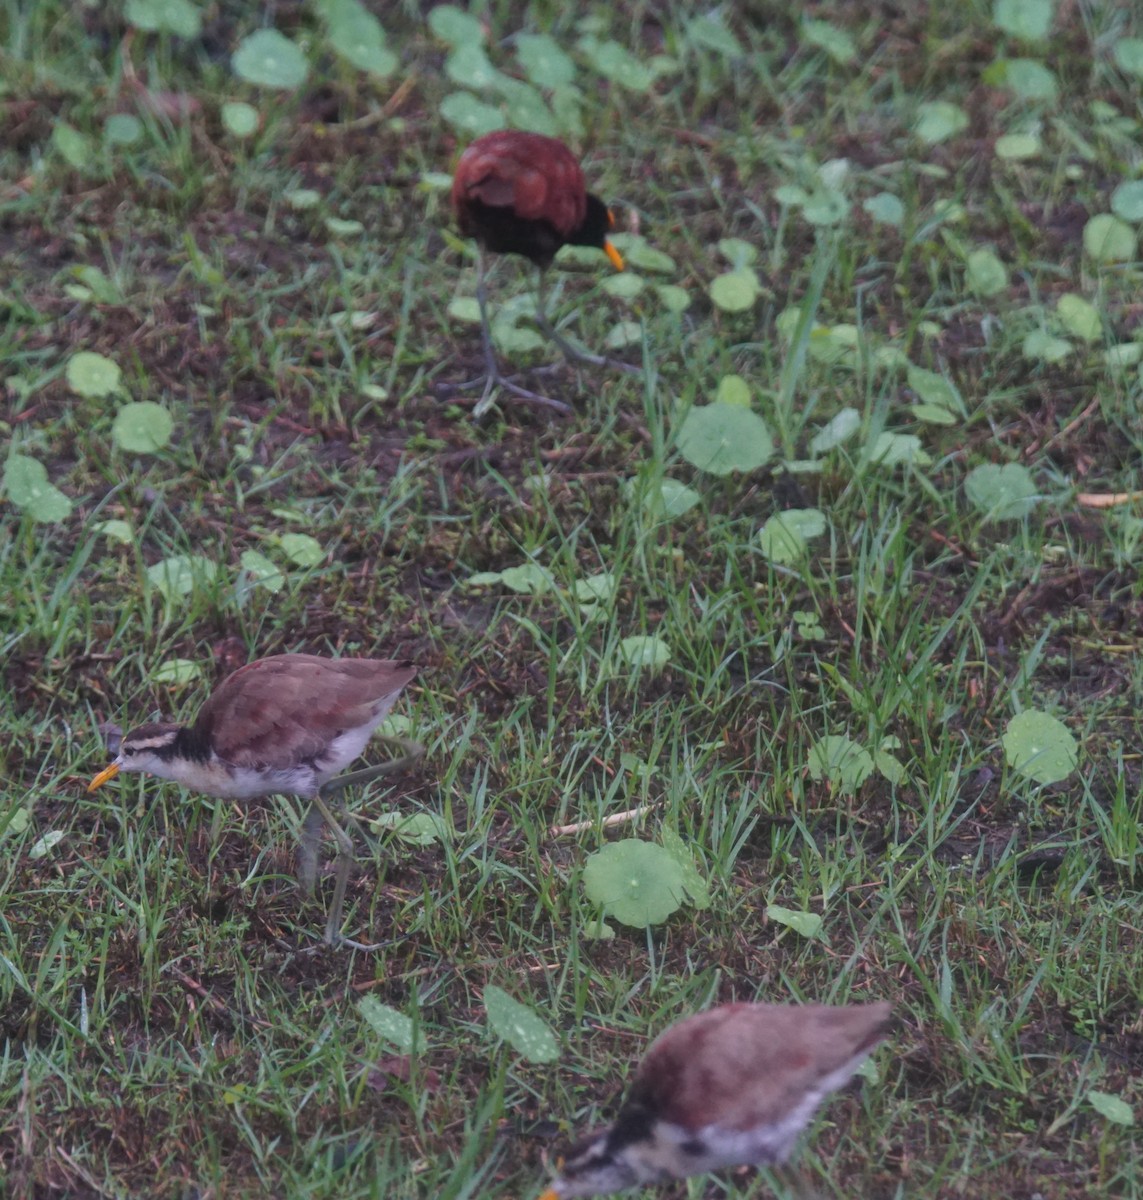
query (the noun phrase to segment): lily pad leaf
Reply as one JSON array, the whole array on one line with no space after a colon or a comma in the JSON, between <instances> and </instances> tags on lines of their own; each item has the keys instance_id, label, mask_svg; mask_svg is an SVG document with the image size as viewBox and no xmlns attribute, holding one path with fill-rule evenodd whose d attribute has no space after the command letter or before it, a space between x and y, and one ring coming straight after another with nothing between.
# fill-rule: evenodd
<instances>
[{"instance_id":1,"label":"lily pad leaf","mask_svg":"<svg viewBox=\"0 0 1143 1200\"><path fill-rule=\"evenodd\" d=\"M72 503L65 494L49 482L46 467L36 459L22 454L11 454L6 461L4 471L4 483L11 503L29 514L35 522L54 523L67 519L72 510Z\"/></svg>"},{"instance_id":2,"label":"lily pad leaf","mask_svg":"<svg viewBox=\"0 0 1143 1200\"><path fill-rule=\"evenodd\" d=\"M216 577L218 569L216 562L201 555L175 555L159 561L147 569L146 576L150 583L170 602L188 595L199 585L211 584Z\"/></svg>"},{"instance_id":3,"label":"lily pad leaf","mask_svg":"<svg viewBox=\"0 0 1143 1200\"><path fill-rule=\"evenodd\" d=\"M1078 759L1078 748L1075 738L1064 724L1049 714L1036 710L1027 710L1012 718L1007 725L1003 740L1007 762L1016 772L1041 784L1052 784L1062 781L1075 769Z\"/></svg>"},{"instance_id":4,"label":"lily pad leaf","mask_svg":"<svg viewBox=\"0 0 1143 1200\"><path fill-rule=\"evenodd\" d=\"M325 553L320 543L311 535L295 533L287 533L278 536L276 540L280 548L295 565L306 568L316 567L325 559Z\"/></svg>"},{"instance_id":5,"label":"lily pad leaf","mask_svg":"<svg viewBox=\"0 0 1143 1200\"><path fill-rule=\"evenodd\" d=\"M149 401L126 404L117 412L112 428L112 439L121 449L133 453L153 453L164 448L169 444L173 428L173 421L169 413L159 404Z\"/></svg>"},{"instance_id":6,"label":"lily pad leaf","mask_svg":"<svg viewBox=\"0 0 1143 1200\"><path fill-rule=\"evenodd\" d=\"M112 394L120 389L121 371L116 363L103 355L88 351L81 351L70 357L66 370L66 376L69 387L78 395L88 398L102 398Z\"/></svg>"},{"instance_id":7,"label":"lily pad leaf","mask_svg":"<svg viewBox=\"0 0 1143 1200\"><path fill-rule=\"evenodd\" d=\"M670 661L671 653L668 644L662 639L653 635L632 635L621 640L619 649L620 655L626 664L635 669L648 668L654 671L660 670Z\"/></svg>"},{"instance_id":8,"label":"lily pad leaf","mask_svg":"<svg viewBox=\"0 0 1143 1200\"><path fill-rule=\"evenodd\" d=\"M583 874L584 886L588 898L602 909L604 915L629 926L641 928L663 922L677 910L686 891L685 874L670 852L662 846L636 839L626 839L608 845L588 858Z\"/></svg>"},{"instance_id":9,"label":"lily pad leaf","mask_svg":"<svg viewBox=\"0 0 1143 1200\"><path fill-rule=\"evenodd\" d=\"M766 521L759 534L759 540L763 554L769 561L782 564L797 562L804 556L808 548L808 540L825 532L826 522L824 515L818 509L788 509L775 514Z\"/></svg>"},{"instance_id":10,"label":"lily pad leaf","mask_svg":"<svg viewBox=\"0 0 1143 1200\"><path fill-rule=\"evenodd\" d=\"M856 793L875 768L873 758L862 746L843 735L829 735L818 740L811 749L807 766L811 778L817 781L827 780L830 785L850 794Z\"/></svg>"},{"instance_id":11,"label":"lily pad leaf","mask_svg":"<svg viewBox=\"0 0 1143 1200\"><path fill-rule=\"evenodd\" d=\"M766 909L766 918L790 928L806 939L823 938L823 919L819 914L803 911L793 910L777 905L769 905Z\"/></svg>"},{"instance_id":12,"label":"lily pad leaf","mask_svg":"<svg viewBox=\"0 0 1143 1200\"><path fill-rule=\"evenodd\" d=\"M239 78L254 85L283 90L297 90L305 81L308 74L308 64L304 54L297 46L277 30L263 29L249 35L241 41L232 58L232 67Z\"/></svg>"},{"instance_id":13,"label":"lily pad leaf","mask_svg":"<svg viewBox=\"0 0 1143 1200\"><path fill-rule=\"evenodd\" d=\"M973 469L965 479L965 492L971 503L987 515L985 519L991 521L1021 519L1032 512L1040 498L1029 470L1020 463L984 464Z\"/></svg>"},{"instance_id":14,"label":"lily pad leaf","mask_svg":"<svg viewBox=\"0 0 1143 1200\"><path fill-rule=\"evenodd\" d=\"M725 475L735 471L752 471L763 465L773 456L774 448L771 436L762 418L752 411L739 405L717 402L689 410L677 434L677 445L684 458L698 469L717 475Z\"/></svg>"},{"instance_id":15,"label":"lily pad leaf","mask_svg":"<svg viewBox=\"0 0 1143 1200\"><path fill-rule=\"evenodd\" d=\"M559 1047L551 1028L530 1008L514 999L501 989L488 984L483 991L483 1000L490 1027L529 1062L544 1063L556 1061L559 1057Z\"/></svg>"}]
</instances>

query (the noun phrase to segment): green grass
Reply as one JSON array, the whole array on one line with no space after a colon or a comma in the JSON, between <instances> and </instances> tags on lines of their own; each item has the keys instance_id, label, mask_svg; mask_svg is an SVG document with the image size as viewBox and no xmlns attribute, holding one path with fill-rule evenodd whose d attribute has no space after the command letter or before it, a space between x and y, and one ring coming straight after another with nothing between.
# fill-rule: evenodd
<instances>
[{"instance_id":1,"label":"green grass","mask_svg":"<svg viewBox=\"0 0 1143 1200\"><path fill-rule=\"evenodd\" d=\"M5 497L0 535L0 1058L0 1196L534 1196L568 1138L608 1116L650 1038L691 1011L726 1000L892 1000L899 1026L868 1081L830 1103L800 1157L824 1197L1141 1196L1143 953L1139 501L1087 508L1076 495L1140 490L1141 396L1136 323L1141 261L1097 263L1083 247L1084 225L1140 174L1139 80L1115 58L1125 38L1143 36L1130 5L1059 6L1047 43L1020 42L979 2L958 6L761 5L728 26L744 51L735 60L695 40L690 6L484 6L493 66L519 75L511 35L550 31L574 67L588 183L676 264L628 304L606 293L606 260L551 273L553 312L590 349L622 319L639 321L642 377L569 368L549 349L507 359L526 383L575 406L570 420L508 402L474 420L479 331L448 316L475 283L439 180L469 136L442 117L448 51L412 4L384 17L398 70L377 82L336 61L309 5L282 10L280 30L309 48L310 78L297 94L262 91L233 77L228 59L253 19L224 5L188 43L139 31L127 51L141 86L195 101L190 118L150 105L125 83L121 18L52 4L0 8L0 339L6 435L74 504L66 520L39 523ZM378 955L313 951L330 889L302 907L293 879L298 805L271 801L245 811L133 776L89 796L84 784L106 760L99 724L191 717L211 684L248 659L286 650L412 656L425 670L398 708L428 752L411 774L351 802L365 818L391 808L441 817L445 840L418 846L389 831L359 853L346 910L350 936L397 939ZM713 895L655 927L597 941L581 878L587 856L617 836L659 837L677 830ZM681 423L731 373L742 376L778 450L761 470L719 477L694 469L677 450ZM1035 786L1005 761L1005 724L1030 707L1064 720L1081 747L1077 770L1055 785ZM557 1032L560 1061L531 1064L488 1031L481 993L491 983L530 1006ZM1027 466L1041 498L1026 518L989 523L965 495L965 476L986 462ZM901 781L875 771L855 792L811 776L811 750L830 734L897 756ZM583 32L676 64L643 92L600 77L576 42ZM756 247L760 295L748 312L720 311L707 295L730 236ZM175 418L175 439L153 455L124 451L111 430L126 401L156 400ZM770 563L757 533L776 512L812 508L827 520L802 561ZM75 396L64 369L80 349L107 355L123 370L122 396ZM356 1007L368 995L414 1019L425 1049L407 1064ZM919 416L905 361L947 379L963 407L944 425ZM171 555L204 555L218 571L168 600L146 570ZM1043 62L1060 84L1054 100L1017 95L995 71L1002 57ZM662 1189L667 1196L769 1195L770 1177L747 1172ZM934 146L912 136L920 104L960 104L969 125ZM555 584L535 596L469 579L533 561ZM1089 343L1061 325L1056 300L1071 291L1095 305L1101 329ZM659 636L672 654L659 674L623 666L623 638ZM835 224L814 225L786 187L813 195L832 179L844 200ZM218 107L236 98L256 105L264 127L246 142L224 132ZM839 63L806 40L804 16L848 33L858 52ZM970 254L993 250L1009 274L994 296L973 291ZM531 270L503 261L492 279L497 306L531 293ZM871 449L881 433L912 435L927 458L888 466ZM766 916L770 904L822 916L823 938L809 940ZM859 417L851 438L815 457L812 440L845 407ZM1025 355L1025 335L1042 328L1073 343L1058 364ZM673 519L657 506L664 478L695 488L699 504ZM239 566L254 549L284 572L280 591L253 584ZM138 142L106 146L103 122L118 111L141 117ZM998 158L997 137L1034 131L1042 144L1032 159ZM1097 1114L1093 1090L1133 1106L1134 1129ZM884 191L901 201L900 225L877 222L863 204ZM198 680L164 685L154 673L175 657L199 664ZM608 573L615 593L592 611L576 582ZM284 534L316 538L321 561L299 566ZM61 122L90 139L81 162L61 153ZM654 284L685 287L690 308L669 312ZM606 815L651 805L633 826L604 829ZM100 532L108 519L128 522L128 544Z\"/></svg>"}]
</instances>

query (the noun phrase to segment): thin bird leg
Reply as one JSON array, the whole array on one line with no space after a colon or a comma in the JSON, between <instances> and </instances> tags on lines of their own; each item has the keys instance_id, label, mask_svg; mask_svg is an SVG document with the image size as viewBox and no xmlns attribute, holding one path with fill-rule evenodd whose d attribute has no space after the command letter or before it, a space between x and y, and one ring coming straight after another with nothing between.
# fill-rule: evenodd
<instances>
[{"instance_id":1,"label":"thin bird leg","mask_svg":"<svg viewBox=\"0 0 1143 1200\"><path fill-rule=\"evenodd\" d=\"M380 949L388 943L384 942L369 944L359 943L345 937L341 932L341 925L348 880L353 862L353 842L319 792L313 798L313 805L333 833L338 849L334 894L331 904L323 940L327 945L369 951Z\"/></svg>"},{"instance_id":2,"label":"thin bird leg","mask_svg":"<svg viewBox=\"0 0 1143 1200\"><path fill-rule=\"evenodd\" d=\"M536 320L542 332L560 349L568 360L582 362L596 366L605 366L635 374L642 374L642 368L609 357L592 354L568 341L559 333L551 322L546 313L545 276L543 269L539 269L537 279L537 305Z\"/></svg>"},{"instance_id":3,"label":"thin bird leg","mask_svg":"<svg viewBox=\"0 0 1143 1200\"><path fill-rule=\"evenodd\" d=\"M344 774L328 781L313 798L311 806L304 819L299 857L299 881L307 894L312 894L316 880L321 831L323 823L330 827L338 847L334 895L328 916L324 939L327 944L368 951L377 950L389 943L385 942L368 945L353 941L343 936L340 931L348 880L353 860L353 842L325 801L350 787L366 783L383 775L407 768L424 754L424 745L413 739L398 737L381 737L381 741L401 748L405 752L400 758ZM357 820L342 807L341 814L364 838L365 834Z\"/></svg>"},{"instance_id":4,"label":"thin bird leg","mask_svg":"<svg viewBox=\"0 0 1143 1200\"><path fill-rule=\"evenodd\" d=\"M496 357L488 314L488 303L485 260L482 250L477 246L477 296L481 319L482 346L485 363L485 378L483 395L474 408L474 415L479 416L489 408L496 390L501 389L522 399L565 413L572 413L570 405L524 388L512 382L501 373Z\"/></svg>"}]
</instances>

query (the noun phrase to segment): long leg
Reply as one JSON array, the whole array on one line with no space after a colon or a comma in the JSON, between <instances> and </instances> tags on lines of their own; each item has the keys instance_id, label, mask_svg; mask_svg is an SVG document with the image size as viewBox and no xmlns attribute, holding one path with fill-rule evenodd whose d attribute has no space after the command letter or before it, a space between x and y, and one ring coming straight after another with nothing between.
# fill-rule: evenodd
<instances>
[{"instance_id":1,"label":"long leg","mask_svg":"<svg viewBox=\"0 0 1143 1200\"><path fill-rule=\"evenodd\" d=\"M497 389L501 389L522 399L565 413L573 412L570 405L524 388L510 381L501 373L495 352L488 315L488 305L485 258L482 250L478 245L477 254L477 297L481 320L482 347L485 364L485 384L483 394L474 409L474 416L480 416L490 407Z\"/></svg>"},{"instance_id":2,"label":"long leg","mask_svg":"<svg viewBox=\"0 0 1143 1200\"><path fill-rule=\"evenodd\" d=\"M586 363L591 365L610 367L634 374L642 374L642 368L609 357L592 354L576 346L563 337L556 329L548 317L546 312L545 275L542 269L538 271L537 288L537 308L536 319L541 331L560 349L567 359Z\"/></svg>"},{"instance_id":3,"label":"long leg","mask_svg":"<svg viewBox=\"0 0 1143 1200\"><path fill-rule=\"evenodd\" d=\"M303 822L302 840L299 855L299 881L306 893L312 893L316 880L318 855L322 825L328 824L338 846L334 894L327 921L324 938L329 945L343 945L353 949L376 950L388 943L364 944L345 938L340 931L348 880L353 860L353 842L326 802L347 788L366 783L383 775L405 769L424 754L424 747L416 740L396 737L378 739L399 747L405 752L400 758L341 775L327 782L314 797ZM358 822L342 809L343 817L361 832Z\"/></svg>"}]
</instances>

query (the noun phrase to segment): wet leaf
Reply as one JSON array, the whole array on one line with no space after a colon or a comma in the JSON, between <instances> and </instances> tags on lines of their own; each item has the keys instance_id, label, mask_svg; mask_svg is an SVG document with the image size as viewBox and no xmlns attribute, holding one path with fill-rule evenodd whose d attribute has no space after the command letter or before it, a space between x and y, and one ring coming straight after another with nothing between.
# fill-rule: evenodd
<instances>
[{"instance_id":1,"label":"wet leaf","mask_svg":"<svg viewBox=\"0 0 1143 1200\"><path fill-rule=\"evenodd\" d=\"M529 1062L543 1063L554 1062L559 1058L559 1046L548 1024L530 1008L514 999L501 989L488 984L483 991L483 1000L490 1027Z\"/></svg>"}]
</instances>

